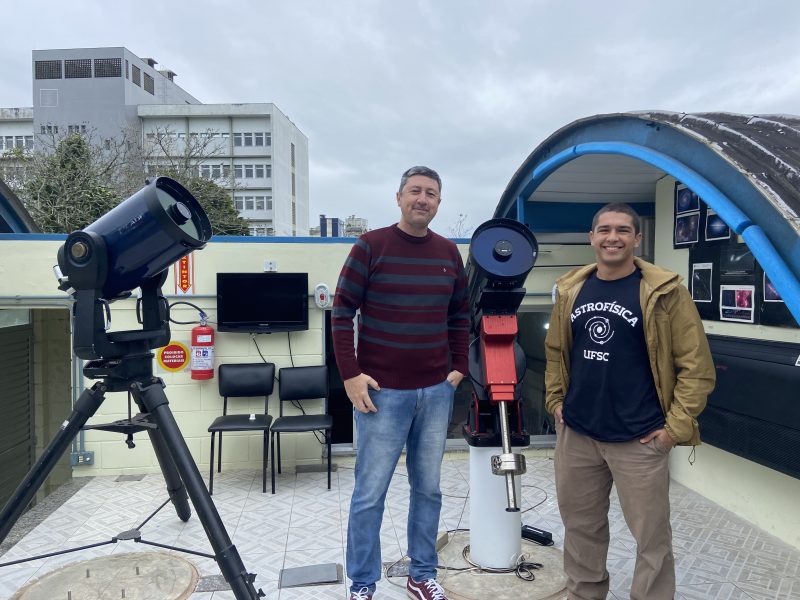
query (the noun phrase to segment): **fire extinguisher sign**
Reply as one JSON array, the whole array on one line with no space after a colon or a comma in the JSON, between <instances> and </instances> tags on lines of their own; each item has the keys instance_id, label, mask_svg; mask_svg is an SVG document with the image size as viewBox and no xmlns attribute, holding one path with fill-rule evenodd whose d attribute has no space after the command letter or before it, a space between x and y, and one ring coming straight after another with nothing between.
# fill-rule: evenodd
<instances>
[{"instance_id":1,"label":"fire extinguisher sign","mask_svg":"<svg viewBox=\"0 0 800 600\"><path fill-rule=\"evenodd\" d=\"M173 266L174 291L176 295L195 295L194 268L194 253L190 253L177 261Z\"/></svg>"},{"instance_id":2,"label":"fire extinguisher sign","mask_svg":"<svg viewBox=\"0 0 800 600\"><path fill-rule=\"evenodd\" d=\"M169 372L175 372L184 370L190 361L190 352L186 345L176 341L170 341L169 344L159 349L157 353L157 360L160 367Z\"/></svg>"},{"instance_id":3,"label":"fire extinguisher sign","mask_svg":"<svg viewBox=\"0 0 800 600\"><path fill-rule=\"evenodd\" d=\"M214 346L208 346L204 347L200 346L192 346L191 367L192 371L210 371L213 373ZM200 337L207 337L205 336L197 336Z\"/></svg>"}]
</instances>

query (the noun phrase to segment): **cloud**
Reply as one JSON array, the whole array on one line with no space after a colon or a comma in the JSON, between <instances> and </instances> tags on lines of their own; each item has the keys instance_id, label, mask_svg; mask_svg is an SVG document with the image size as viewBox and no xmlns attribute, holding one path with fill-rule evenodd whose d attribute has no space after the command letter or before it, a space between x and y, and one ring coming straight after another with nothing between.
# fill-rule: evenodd
<instances>
[{"instance_id":1,"label":"cloud","mask_svg":"<svg viewBox=\"0 0 800 600\"><path fill-rule=\"evenodd\" d=\"M644 2L555 0L418 0L414 2L336 1L181 0L110 4L94 0L78 0L68 3L48 1L16 4L4 14L6 26L0 45L4 62L4 85L0 106L31 106L31 49L124 45L140 56L150 56L178 73L177 83L204 102L273 102L309 137L310 157L311 223L319 214L364 216L375 227L391 223L398 217L394 196L401 171L414 164L428 164L442 173L444 200L434 225L443 233L464 213L472 226L490 217L506 184L527 155L550 134L576 119L601 113L659 108L673 111L798 112L800 101L800 63L796 50L796 25L800 20L800 3L762 0Z\"/></svg>"}]
</instances>

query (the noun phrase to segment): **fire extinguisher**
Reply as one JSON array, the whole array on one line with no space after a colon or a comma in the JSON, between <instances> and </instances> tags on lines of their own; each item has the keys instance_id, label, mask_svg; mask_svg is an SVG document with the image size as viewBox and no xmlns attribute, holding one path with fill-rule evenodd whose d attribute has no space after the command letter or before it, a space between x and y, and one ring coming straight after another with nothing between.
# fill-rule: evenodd
<instances>
[{"instance_id":1,"label":"fire extinguisher","mask_svg":"<svg viewBox=\"0 0 800 600\"><path fill-rule=\"evenodd\" d=\"M200 325L194 327L191 331L191 378L195 380L205 380L212 379L214 375L214 329L207 324L206 315L201 313L201 318Z\"/></svg>"}]
</instances>

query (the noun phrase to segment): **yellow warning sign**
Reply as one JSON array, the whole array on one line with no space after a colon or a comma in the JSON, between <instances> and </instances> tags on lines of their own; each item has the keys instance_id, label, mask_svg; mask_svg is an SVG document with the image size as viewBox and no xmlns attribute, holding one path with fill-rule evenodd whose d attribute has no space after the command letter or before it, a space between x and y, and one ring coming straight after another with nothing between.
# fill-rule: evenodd
<instances>
[{"instance_id":1,"label":"yellow warning sign","mask_svg":"<svg viewBox=\"0 0 800 600\"><path fill-rule=\"evenodd\" d=\"M174 372L183 370L189 363L189 350L186 345L176 341L170 341L168 345L158 349L157 358L159 365L164 369L168 371Z\"/></svg>"}]
</instances>

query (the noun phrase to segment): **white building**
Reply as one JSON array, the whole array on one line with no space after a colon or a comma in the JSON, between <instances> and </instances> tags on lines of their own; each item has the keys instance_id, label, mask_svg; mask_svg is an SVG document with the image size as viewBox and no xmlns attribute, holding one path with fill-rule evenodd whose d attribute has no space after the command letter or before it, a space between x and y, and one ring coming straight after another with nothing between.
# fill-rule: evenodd
<instances>
[{"instance_id":1,"label":"white building","mask_svg":"<svg viewBox=\"0 0 800 600\"><path fill-rule=\"evenodd\" d=\"M181 151L187 143L202 143L206 149L198 163L198 174L211 179L230 190L239 213L251 223L253 235L302 236L308 233L309 188L308 181L308 139L275 105L267 103L204 105L174 82L176 73L168 69L158 70L154 59L139 57L121 47L33 51L33 108L0 108L0 153L17 147L29 151L44 142L43 136L56 138L76 132L89 135L94 142L108 144L124 135L140 139L147 154L151 171L158 171L159 153ZM0 175L13 186L21 167L13 161L6 160ZM156 149L154 141L167 138L171 142Z\"/></svg>"},{"instance_id":2,"label":"white building","mask_svg":"<svg viewBox=\"0 0 800 600\"><path fill-rule=\"evenodd\" d=\"M363 218L359 218L352 215L344 219L336 217L331 217L321 214L319 218L319 226L311 228L310 235L316 237L357 237L368 231L368 220Z\"/></svg>"}]
</instances>

